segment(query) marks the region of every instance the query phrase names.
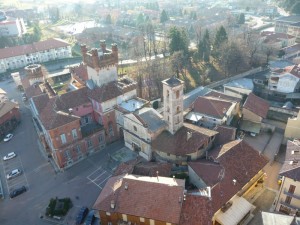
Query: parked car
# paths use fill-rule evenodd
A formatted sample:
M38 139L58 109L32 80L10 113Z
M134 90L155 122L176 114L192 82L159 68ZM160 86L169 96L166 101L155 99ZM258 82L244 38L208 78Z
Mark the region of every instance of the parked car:
M82 224L89 211L90 210L86 207L81 207L77 215L76 220L76 225Z
M7 142L11 140L13 136L13 134L7 134L4 139L4 142Z
M5 156L3 158L4 161L9 160L17 156L15 152L11 152L9 153Z
M12 170L8 175L7 173L7 178L8 180L18 176L21 175L21 170L19 169L16 169Z
M95 219L94 212L94 210L92 210L88 213L85 223L85 225L92 225Z
M24 186L21 187L14 190L10 193L10 198L13 198L17 196L22 194L23 193L27 191L26 187Z

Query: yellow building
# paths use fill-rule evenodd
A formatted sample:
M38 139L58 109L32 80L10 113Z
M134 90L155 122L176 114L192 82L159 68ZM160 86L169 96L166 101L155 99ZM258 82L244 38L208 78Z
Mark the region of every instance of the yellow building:
M300 110L296 118L289 118L287 123L285 131L284 136L286 139L299 139L300 137Z

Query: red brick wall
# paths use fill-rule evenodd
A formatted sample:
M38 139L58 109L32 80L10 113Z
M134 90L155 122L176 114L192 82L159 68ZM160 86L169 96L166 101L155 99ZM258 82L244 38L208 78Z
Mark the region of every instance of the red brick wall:
M16 107L14 108L9 112L4 115L0 118L0 125L4 123L9 120L10 120L15 117L18 120L20 120L21 116L20 115L19 109L20 108Z

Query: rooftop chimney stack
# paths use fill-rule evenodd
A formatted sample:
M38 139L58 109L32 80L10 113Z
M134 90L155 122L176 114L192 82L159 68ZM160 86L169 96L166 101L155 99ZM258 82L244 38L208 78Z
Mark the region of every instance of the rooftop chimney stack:
M113 200L111 200L111 209L114 209L115 207L115 201Z
M157 178L158 182L159 180L159 175L158 177L159 172L157 171L156 170Z
M235 179L233 179L233 185L236 185L237 180Z
M187 142L192 136L192 132L187 132Z
M182 201L182 197L179 197L179 203L183 202Z
M128 183L125 183L125 190L128 190Z

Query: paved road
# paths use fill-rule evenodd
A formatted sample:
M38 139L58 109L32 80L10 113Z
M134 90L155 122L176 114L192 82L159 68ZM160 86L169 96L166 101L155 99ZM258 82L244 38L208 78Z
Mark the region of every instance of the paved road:
M62 173L56 173L53 167L41 153L38 143L38 138L33 126L29 109L25 107L24 103L20 102L22 121L20 125L14 132L14 138L8 143L0 142L0 155L1 157L9 152L14 151L19 155L14 159L8 162L3 162L0 158L0 175L4 190L5 199L0 201L0 225L20 225L24 224L37 225L50 224L38 217L43 214L50 198L57 197L69 197L72 199L74 206L64 223L72 224L77 211L80 206L84 205L91 207L99 194L103 186L110 175L111 171L105 171L104 167L108 160L108 154L116 151L125 146L120 141L112 145L77 164L68 170ZM0 82L0 87L8 92L9 97L21 101L21 95L15 88L13 83ZM5 176L7 171L15 167L20 167L23 171L23 175L7 182ZM13 199L8 198L9 192L15 188L24 184L28 189L27 192ZM94 177L90 177L92 173Z

